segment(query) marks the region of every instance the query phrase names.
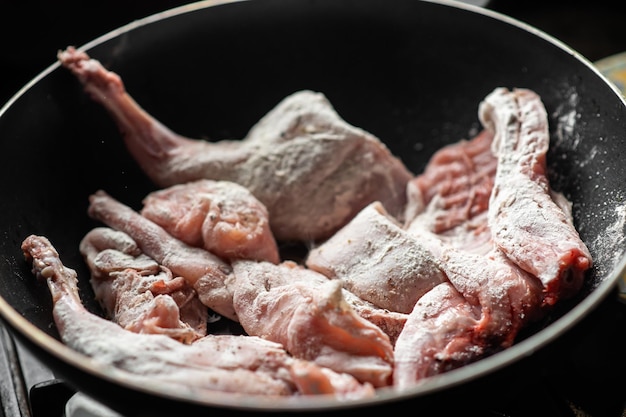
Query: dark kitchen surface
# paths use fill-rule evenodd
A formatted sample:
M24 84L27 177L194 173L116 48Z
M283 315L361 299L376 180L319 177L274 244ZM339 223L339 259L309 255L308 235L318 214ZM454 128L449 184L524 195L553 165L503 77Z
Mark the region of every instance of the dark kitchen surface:
M451 401L463 401L458 407L472 410L472 415L512 416L567 416L576 417L623 416L626 403L626 391L624 381L626 374L626 305L620 302L616 291L583 321L544 349L504 370L488 377L478 393L470 386ZM182 1L119 2L74 2L57 0L34 5L30 2L3 2L0 6L0 39L2 43L0 58L0 106L32 78L54 62L56 51L69 45L81 45L115 28L153 13L186 3ZM625 14L609 1L534 1L494 0L485 6L530 24L552 35L592 61L626 50ZM488 386L499 387L493 391L484 391ZM420 410L410 410L417 415Z
M2 79L0 86L0 104L4 103L32 78L54 62L56 51L70 45L81 45L124 24L163 10L189 3L183 0L152 0L148 2L133 2L114 0L103 2L59 1L50 2L13 1L0 3L0 39L2 50L0 57L0 72ZM501 0L486 1L486 7L503 13L535 26L567 44L592 61L626 50L626 32L624 25L626 14L608 0L585 1L579 0L527 0L523 1Z

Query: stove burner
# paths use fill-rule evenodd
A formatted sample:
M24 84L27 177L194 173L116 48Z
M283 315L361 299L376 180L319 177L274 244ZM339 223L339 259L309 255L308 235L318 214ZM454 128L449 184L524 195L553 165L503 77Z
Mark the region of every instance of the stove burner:
M73 388L60 379L56 378L54 374L25 348L15 341L6 329L0 325L0 417L123 417L103 406L81 393L77 393Z

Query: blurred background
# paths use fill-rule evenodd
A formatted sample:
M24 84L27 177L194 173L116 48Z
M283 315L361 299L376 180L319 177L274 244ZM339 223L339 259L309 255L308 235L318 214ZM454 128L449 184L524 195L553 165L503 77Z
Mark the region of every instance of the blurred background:
M79 46L97 37L132 21L189 2L181 0L119 1L90 2L74 0L61 0L38 2L5 0L0 3L0 39L2 50L0 57L0 107L30 80L54 62L57 50L62 49L69 45ZM613 2L606 0L587 1L583 0L464 0L469 3L498 11L535 26L562 41L593 62L597 60L626 50L625 13Z

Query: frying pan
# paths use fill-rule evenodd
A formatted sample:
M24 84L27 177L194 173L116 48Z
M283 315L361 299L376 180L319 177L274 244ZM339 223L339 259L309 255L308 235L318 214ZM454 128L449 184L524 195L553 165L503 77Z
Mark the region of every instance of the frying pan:
M34 279L19 247L28 234L46 235L60 252L62 260L79 273L81 297L90 311L100 312L88 282L89 273L78 251L78 241L97 224L87 217L87 196L101 188L132 207L140 207L142 197L155 188L127 153L116 127L102 108L90 101L72 75L54 63L24 87L0 111L0 231L0 315L4 324L22 343L73 386L126 415L190 415L234 411L259 415L294 411L344 415L368 409L387 412L407 406L426 407L433 398L453 398L454 390L516 363L553 341L589 313L611 292L624 269L624 233L626 166L621 160L626 148L626 105L621 95L589 62L567 46L536 29L495 12L453 1L385 0L253 0L221 3L212 1L190 4L134 22L82 46L92 56L123 77L128 92L150 113L179 134L210 140L244 137L248 129L285 96L302 88L324 92L343 119L377 135L417 174L437 148L473 135L480 127L477 116L478 103L497 86L531 88L542 97L548 113L552 140L548 159L550 183L572 201L575 224L595 260L580 296L561 304L545 320L523 332L513 347L467 366L433 378L403 393L383 390L373 399L345 402L324 398L303 398L296 402L250 399L234 401L218 393L200 398L192 394L164 392L158 384L137 386L62 345L53 323L50 296L45 286Z

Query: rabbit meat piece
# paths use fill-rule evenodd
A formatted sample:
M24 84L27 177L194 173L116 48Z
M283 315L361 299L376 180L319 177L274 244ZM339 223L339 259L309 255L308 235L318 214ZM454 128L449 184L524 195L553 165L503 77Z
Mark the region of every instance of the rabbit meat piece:
M156 333L164 334L184 343L190 343L207 334L207 307L201 303L194 289L181 277L174 277L170 270L143 254L132 238L123 232L103 227L97 227L88 232L81 241L79 248L91 272L90 282L96 297L108 318L124 328L139 333Z
M200 394L218 391L236 394L272 396L329 394L342 400L372 397L374 388L369 384L363 384L347 374L341 374L307 361L290 357L280 344L251 336L245 337L229 335L208 335L190 344L183 344L161 334L141 334L128 331L108 320L89 312L82 304L78 292L76 272L62 263L58 253L47 238L31 234L22 242L22 249L27 260L31 262L34 275L46 281L52 297L54 320L63 342L69 347L96 360L100 366L110 367L110 374L118 375L127 381L180 393L194 392Z
M340 117L323 94L306 90L296 92L287 97L253 126L244 139L212 142L187 138L173 132L145 111L127 92L120 76L104 68L99 61L91 58L83 51L69 47L57 55L60 63L74 74L91 97L108 111L122 133L127 148L148 177L161 187L202 179L225 180L236 182L249 189L268 209L274 234L277 240L315 241L326 238L346 223L361 209L373 201L380 201L393 216L401 216L406 202L405 187L412 175L399 159L375 136L349 124Z

